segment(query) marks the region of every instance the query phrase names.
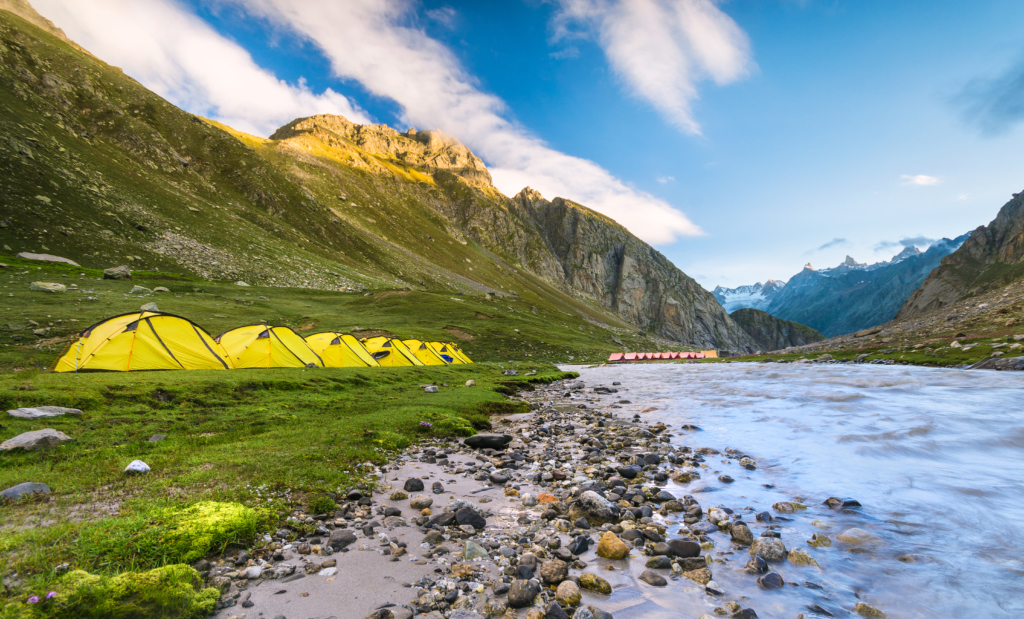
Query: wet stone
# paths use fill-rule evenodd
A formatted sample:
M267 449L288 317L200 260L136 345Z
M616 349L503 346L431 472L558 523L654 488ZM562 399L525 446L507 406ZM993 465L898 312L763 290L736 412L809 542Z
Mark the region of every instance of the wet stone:
M667 581L660 575L650 570L646 570L639 575L639 580L656 587L663 587L667 585Z
M785 582L779 574L775 572L769 572L757 579L758 585L765 589L771 590L780 588L784 586Z

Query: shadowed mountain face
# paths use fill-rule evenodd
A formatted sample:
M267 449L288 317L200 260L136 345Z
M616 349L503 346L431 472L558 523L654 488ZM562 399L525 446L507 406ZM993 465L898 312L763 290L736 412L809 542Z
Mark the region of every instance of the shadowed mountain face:
M799 346L825 340L824 336L812 328L793 322L776 318L761 310L750 308L735 310L730 316L757 344L759 350L767 352L794 346Z
M997 289L1024 278L1024 196L1015 193L1013 198L1003 206L993 221L973 231L959 249L945 257L900 308L897 318L909 318L950 306L967 297Z
M268 139L247 135L182 111L107 64L72 46L53 32L0 9L0 201L0 240L5 252L57 253L88 267L128 266L247 283L332 290L409 287L475 294L517 295L541 307L618 329L637 330L685 344L742 350L755 346L709 294L652 248L609 219L564 199L549 202L527 189L513 201L494 188L484 164L461 143L438 131L399 131L383 125L356 125L338 116L315 116L292 121Z

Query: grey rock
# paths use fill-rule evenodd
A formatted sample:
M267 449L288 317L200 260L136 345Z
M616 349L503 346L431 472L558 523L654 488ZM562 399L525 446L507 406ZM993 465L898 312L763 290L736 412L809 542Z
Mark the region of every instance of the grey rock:
M128 266L119 266L116 267L105 269L103 273L103 279L118 280L131 280L131 272Z
M67 415L78 416L82 416L82 411L78 409L53 406L40 406L42 407L20 408L7 411L8 415L19 418L31 419L35 419Z
M512 435L506 434L478 434L467 438L462 442L467 446L476 449L482 449L486 448L497 449L502 449L513 440Z
M599 526L603 524L617 522L619 518L620 507L593 491L588 490L582 493L570 507L568 515L570 520L585 518L593 526Z
M699 556L701 552L701 548L699 544L690 540L680 539L671 539L667 542L674 555L682 558Z
M966 369L985 369L1003 371L1024 371L1024 357L1018 357L1002 358L998 356L992 356L970 366Z
M135 285L129 292L129 294L145 294L150 293L153 291L150 289L139 285Z
M771 537L757 537L750 546L750 555L760 557L767 561L781 561L786 558L787 552L784 544L780 539Z
M667 581L660 575L650 570L644 570L638 578L642 581L653 586L659 587L663 587L667 585Z
M411 478L407 479L404 485L404 490L407 492L415 492L422 491L424 487L423 481L417 478Z
M666 556L654 556L647 560L645 567L651 569L671 569L672 565L672 561Z
M484 529L486 526L486 519L471 507L467 506L468 507L463 507L456 512L456 522L460 525L466 525L471 526L475 529Z
M347 529L335 529L330 534L328 541L328 545L332 550L337 551L341 550L356 542L357 540L356 534L351 530Z
M548 585L559 584L568 577L568 564L558 559L542 562L540 569L540 576L543 582Z
M438 387L433 385L429 385L423 388L426 393L438 393L439 391Z
M560 606L557 601L552 601L545 610L544 619L569 619L569 615Z
M525 608L533 605L534 600L540 592L540 588L539 584L531 580L516 580L511 583L507 598L509 608Z
M745 571L750 574L761 574L766 573L769 569L767 562L762 557L755 556L750 559L745 566Z
M0 451L7 451L17 449L23 449L28 451L41 450L57 446L63 443L73 441L72 438L61 432L51 428L45 428L43 429L24 433L0 443Z
M166 435L160 434L153 434L148 440L148 442L153 443L157 443L162 441L166 439Z
M36 494L46 495L52 493L48 485L41 483L25 482L4 490L0 493L0 497L7 500L17 500L25 496L30 496Z
M151 302L145 304L140 307L140 310L146 312L159 312L160 310L155 302Z
M777 572L769 572L761 576L757 580L758 584L765 589L771 590L781 588L786 584L784 580Z
M410 499L410 507L416 510L420 510L431 507L433 503L433 498L426 496L419 495L421 496L415 496Z

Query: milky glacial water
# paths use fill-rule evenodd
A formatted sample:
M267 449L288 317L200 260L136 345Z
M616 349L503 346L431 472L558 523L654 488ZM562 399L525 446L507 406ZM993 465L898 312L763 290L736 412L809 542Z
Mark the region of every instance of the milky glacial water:
M813 603L837 616L847 616L858 600L870 603L894 617L1024 617L1024 373L862 365L736 364L644 364L575 369L590 387L621 382L620 393L601 397L602 405L629 399L617 412L629 414L655 406L643 419L665 421L676 434L673 442L695 447L734 448L755 458L759 470L749 472L724 455L707 457L701 479L682 486L670 484L667 489L679 495L691 493L704 508L722 505L738 511L757 537L767 527L743 509L770 510L776 501L800 501L809 507L775 523L787 548L806 547L822 569L781 563L773 566L792 585L776 591L759 590L754 577L741 571L750 555L731 544L726 533L713 533L714 579L727 590L724 598L714 599L680 579L662 591L639 585L608 602L623 609L615 617L698 616L724 601L738 599L764 617L817 617L809 609ZM806 543L815 531L833 537L852 526L872 532L880 542L860 549L835 542L831 548L809 548ZM856 498L863 506L859 510L834 511L821 504L829 496ZM685 422L701 427L700 432L679 432ZM731 485L717 481L721 473L737 479ZM644 596L642 605L624 598ZM641 560L630 571L643 571Z

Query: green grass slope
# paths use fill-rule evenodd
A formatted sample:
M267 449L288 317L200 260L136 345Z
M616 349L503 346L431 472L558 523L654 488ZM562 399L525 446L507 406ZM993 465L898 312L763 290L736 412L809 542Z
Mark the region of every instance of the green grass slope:
M0 249L9 254L25 252L58 254L95 269L126 264L134 269L219 281L243 281L255 285L337 291L408 288L440 294L463 293L521 299L543 313L568 314L622 333L648 328L648 322L581 287L561 269L548 241L514 202L492 187L482 163L460 144L434 132L400 134L385 126L356 126L335 115L297 119L267 139L247 135L180 110L109 65L11 13L0 10L0 179ZM655 330L663 338L709 345L708 339L737 331L724 314L692 307L686 291L679 298L689 325L712 325L704 330ZM651 281L650 289L672 288L673 282ZM592 213L595 224L615 226Z

